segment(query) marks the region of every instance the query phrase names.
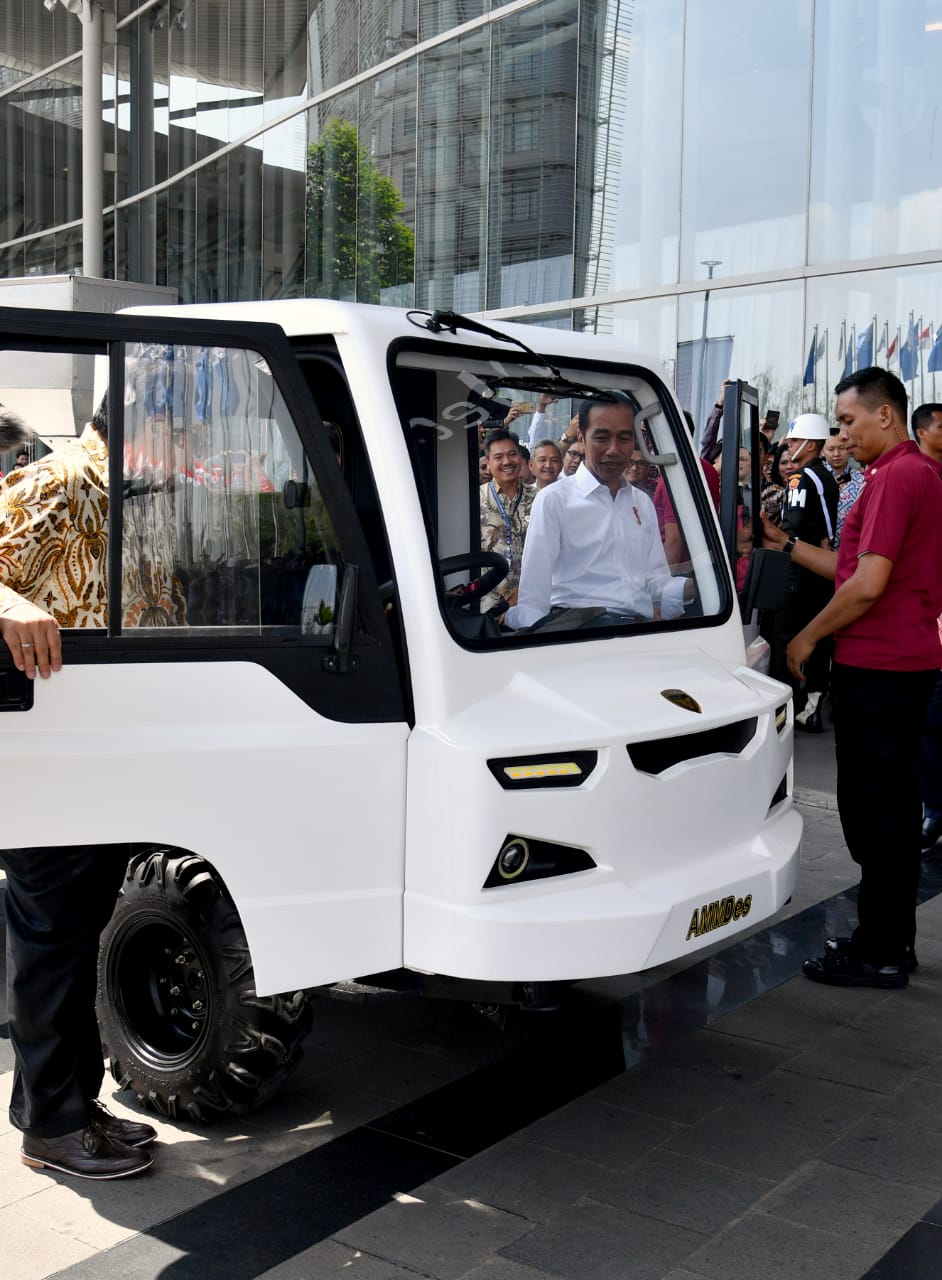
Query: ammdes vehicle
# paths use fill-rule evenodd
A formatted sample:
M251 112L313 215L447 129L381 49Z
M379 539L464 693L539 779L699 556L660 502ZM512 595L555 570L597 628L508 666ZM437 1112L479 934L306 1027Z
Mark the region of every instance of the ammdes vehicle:
M129 845L125 889L102 942L99 1013L115 1079L160 1113L205 1119L254 1106L292 1069L312 1013L305 992L354 977L405 969L481 999L543 1005L548 984L633 972L692 954L775 913L793 892L802 824L792 802L790 694L748 661L742 625L755 600L741 601L732 569L753 549L742 491L730 484L726 529L718 521L678 405L657 362L596 336L331 302L285 301L103 316L0 310L0 400L62 384L54 374L67 361L78 433L102 387L109 401L108 629L63 631L64 670L31 686L0 656L7 845ZM481 430L548 396L554 436L585 403L631 407L639 449L662 477L683 551L639 587L641 604L619 613L596 605L558 608L514 630L489 607L510 567L502 555L481 549ZM725 414L733 457L744 429L756 430L755 394L736 387ZM631 521L603 552L615 573L638 577ZM638 537L648 525L648 497L636 497Z

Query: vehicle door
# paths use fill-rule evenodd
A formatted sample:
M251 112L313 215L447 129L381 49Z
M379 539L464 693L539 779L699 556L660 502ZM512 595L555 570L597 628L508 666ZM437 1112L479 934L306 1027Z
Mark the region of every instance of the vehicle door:
M400 964L407 718L410 701L360 523L318 409L280 327L163 317L70 315L0 309L0 399L35 429L34 456L54 446L73 450L103 393L108 417L106 546L82 545L81 562L61 565L65 596L106 591L106 607L96 615L80 607L62 628L63 670L33 684L15 671L5 644L0 646L0 736L5 797L5 843L11 847L125 842L167 845L195 852L213 864L238 906L250 944L260 993L307 986ZM42 461L2 482L6 504L0 534L0 572L8 582L18 560L11 535L50 463ZM34 531L58 555L49 525Z
M722 422L722 458L720 516L722 535L735 579L749 664L768 672L770 650L760 634L761 612L779 607L784 596L787 573L787 559L782 553L763 549L761 518L762 459L759 442L759 412L757 391L741 379L726 384Z

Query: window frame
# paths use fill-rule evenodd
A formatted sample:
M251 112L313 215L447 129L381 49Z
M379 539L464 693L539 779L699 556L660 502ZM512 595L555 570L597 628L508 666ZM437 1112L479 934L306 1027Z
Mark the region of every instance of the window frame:
M622 626L607 626L569 632L559 631L547 634L505 632L498 638L474 638L462 634L449 623L442 578L436 571L436 589L439 612L449 637L460 647L475 652L500 652L540 645L582 643L592 640L690 631L726 625L738 604L734 583L710 498L704 485L693 443L669 389L655 370L644 366L566 356L553 356L554 363L576 371L582 369L596 374L608 370L619 377L631 372L644 379L659 402L671 430L673 447L692 497L715 572L720 603L716 613L634 624L629 630ZM467 343L442 345L438 340L408 337L393 340L387 352L388 374L422 509L430 558L435 570L439 564L435 513L431 507L416 442L401 411L397 360L402 351L452 357L459 355L471 361L492 362L497 358L506 370L515 365L532 366L532 359L508 349L499 351ZM469 508L469 520L472 531L480 526L476 510ZM472 447L469 434L469 455Z

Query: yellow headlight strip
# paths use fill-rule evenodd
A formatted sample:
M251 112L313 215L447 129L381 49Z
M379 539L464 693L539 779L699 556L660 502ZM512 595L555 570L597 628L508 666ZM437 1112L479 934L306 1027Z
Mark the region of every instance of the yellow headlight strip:
M598 764L599 751L577 749L550 753L529 753L498 759L489 759L486 765L497 781L504 789L582 787Z
M561 761L550 763L516 764L503 766L503 771L506 776L513 781L580 775L584 770L574 761Z
M775 724L777 731L781 732L787 722L787 704L776 708L775 719Z

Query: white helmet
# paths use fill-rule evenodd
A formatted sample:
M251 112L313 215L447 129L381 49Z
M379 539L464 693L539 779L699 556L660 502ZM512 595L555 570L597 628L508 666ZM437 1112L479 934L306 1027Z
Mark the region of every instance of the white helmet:
M823 415L815 413L806 413L800 415L790 423L785 439L794 440L824 441L830 437L830 427L828 421Z

